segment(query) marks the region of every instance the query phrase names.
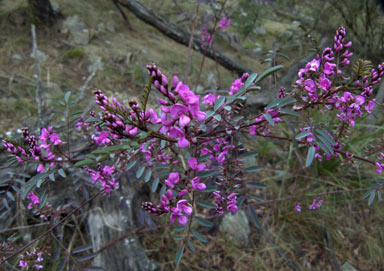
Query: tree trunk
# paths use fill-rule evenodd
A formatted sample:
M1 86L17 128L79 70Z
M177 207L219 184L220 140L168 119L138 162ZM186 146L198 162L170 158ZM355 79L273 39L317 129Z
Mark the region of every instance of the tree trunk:
M146 23L154 27L168 37L183 45L187 46L189 45L190 33L186 32L174 24L170 23L166 19L155 13L149 10L143 5L139 2L135 0L126 0L126 3L119 3L127 8L137 17L142 20ZM213 60L217 61L218 64L231 71L236 72L239 76L246 72L251 72L251 69L244 66L226 55L217 48L209 47L208 48L202 43L198 37L194 37L192 45L193 49L202 53Z
M57 19L57 17L53 9L49 0L28 0L29 5L31 9L35 22L38 23L46 25L51 25L55 23Z

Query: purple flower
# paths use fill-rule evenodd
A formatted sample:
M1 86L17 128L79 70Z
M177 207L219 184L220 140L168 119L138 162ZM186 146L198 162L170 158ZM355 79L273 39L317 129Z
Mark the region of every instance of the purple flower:
M172 172L171 174L170 172L168 179L165 180L165 184L171 188L174 188L175 186L179 181L180 177L178 172Z
M314 199L312 204L309 207L310 210L315 210L321 207L321 206L323 202L323 200L319 199Z
M312 93L315 92L316 92L316 86L315 82L311 79L308 79L304 81L304 86L307 91Z
M106 144L110 142L111 142L109 138L109 136L108 132L104 131L103 131L101 132L100 132L99 136L93 136L93 140L94 139L96 144L99 145Z
M200 179L199 177L194 177L191 182L192 189L195 191L197 190L202 191L206 189L206 185L203 183L199 183Z
M198 164L198 162L196 158L194 157L190 157L192 158L188 159L188 164L191 169L201 171L205 169L206 167L206 165L202 163L203 164Z
M20 260L19 262L19 266L22 268L24 268L28 267L28 265L26 261Z
M297 212L301 212L302 211L302 207L300 203L299 202L295 202L294 204L294 208Z
M228 18L224 17L220 20L219 26L218 26L223 32L227 29L226 28L230 26L231 22L232 21Z
M212 105L214 104L216 100L216 96L213 94L211 93L203 97L203 102L201 103L204 103Z

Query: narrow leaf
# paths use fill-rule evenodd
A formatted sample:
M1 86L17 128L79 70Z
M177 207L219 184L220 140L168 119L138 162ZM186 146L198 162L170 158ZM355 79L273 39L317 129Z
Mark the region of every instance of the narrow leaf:
M255 83L257 83L261 81L268 76L275 72L277 72L277 71L282 69L283 67L283 65L279 65L272 67L264 71L255 81Z
M64 98L65 103L68 104L71 93L71 91L67 91Z
M176 266L178 266L180 262L183 255L184 249L185 249L185 245L182 245L179 249L176 256L175 262Z
M215 112L224 104L225 100L225 96L221 96L220 98L215 101L214 108L214 112Z
M199 173L198 175L200 178L212 176L217 174L217 171L215 170L207 170L209 171L204 171Z
M191 230L192 234L200 241L204 243L208 242L208 239L204 236L197 232L196 230L192 229Z
M81 246L74 249L73 248L72 254L76 254L79 253L92 249L92 245L90 244L82 246Z
M240 157L243 158L254 157L258 156L258 152L248 152L244 154Z
M153 170L149 169L146 171L146 173L144 177L144 182L148 182L149 181L151 177L152 171Z
M315 155L316 150L314 146L311 146L308 151L306 160L305 167L309 167L311 165Z
M244 84L244 88L247 89L248 89L255 80L257 78L258 74L256 73L252 73L247 79L245 83ZM257 79L256 82L258 81Z
M145 166L141 166L136 173L136 178L138 179L142 176L143 172L144 174Z
M202 201L197 201L197 204L201 206L207 208L214 209L216 208L216 204L215 206L214 204Z
M74 166L76 167L80 167L93 164L97 163L96 161L88 159L87 159L80 161L75 164Z
M275 125L275 123L273 119L269 113L265 113L264 115L263 113L264 118L268 121L269 124L273 126Z
M156 192L157 189L159 184L159 178L157 178L159 177L155 178L152 184L152 191L153 193Z
M191 241L189 240L188 239L187 244L189 248L192 252L195 252L195 249Z
M258 220L257 215L253 206L252 205L248 205L248 207L251 217L252 222L253 222L256 227L256 228L261 229L262 229L262 227Z
M371 206L375 198L376 192L375 194L375 190L372 190L369 197L368 202L368 206Z
M136 164L137 160L132 160L132 161L128 163L127 168L127 170L129 170Z
M256 166L251 166L253 167L249 167L245 169L245 172L251 173L252 172L257 172L261 170L263 168Z
M214 224L211 222L203 218L196 216L193 218L201 225L207 227L212 227Z
M259 188L263 189L267 187L265 184L250 182L251 183L247 183L247 185L252 187Z
M280 109L279 112L285 114L297 117L301 116L300 115L299 113L293 110L282 108L284 109Z
M64 178L66 178L66 175L63 169L61 167L58 171L59 175Z
M97 256L97 254L95 253L90 253L92 254L88 254L81 257L76 260L80 262L82 261L86 261L91 259Z
M299 140L306 137L310 135L312 135L312 133L308 131L305 131L300 133L294 138L297 140Z

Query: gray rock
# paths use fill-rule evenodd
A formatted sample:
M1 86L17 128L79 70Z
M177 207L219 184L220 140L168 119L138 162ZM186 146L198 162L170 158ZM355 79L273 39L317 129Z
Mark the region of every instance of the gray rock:
M262 26L258 26L254 28L253 32L258 35L265 35L266 33L266 29Z
M59 13L61 12L61 8L59 4L60 3L54 2L56 1L51 1L51 5L53 10L55 13Z
M231 213L225 215L221 223L219 228L220 232L225 233L231 241L233 241L234 245L238 247L245 247L248 245L250 232L249 221L244 210L240 210L236 214L232 215Z
M39 63L40 62L44 62L48 60L48 56L46 54L39 50L37 50L37 55ZM34 59L35 57L33 53L33 51L30 55L30 57Z
M359 271L349 263L347 262L345 262L341 267L341 271Z
M21 55L17 54L13 54L11 57L12 62L15 63L20 63L23 59Z
M93 72L97 72L103 70L104 66L103 62L101 57L93 54L92 53L89 57L89 63L88 70L91 74Z
M90 33L84 22L76 15L67 18L63 21L62 28L62 32L64 33L68 33L69 31L71 41L75 44L84 45L88 44L90 40Z

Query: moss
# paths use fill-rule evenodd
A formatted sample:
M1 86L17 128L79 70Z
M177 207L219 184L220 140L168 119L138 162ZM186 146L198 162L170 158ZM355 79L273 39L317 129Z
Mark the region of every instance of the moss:
M66 60L67 59L80 59L84 58L85 54L85 52L79 49L71 49L67 51L64 56Z

